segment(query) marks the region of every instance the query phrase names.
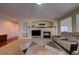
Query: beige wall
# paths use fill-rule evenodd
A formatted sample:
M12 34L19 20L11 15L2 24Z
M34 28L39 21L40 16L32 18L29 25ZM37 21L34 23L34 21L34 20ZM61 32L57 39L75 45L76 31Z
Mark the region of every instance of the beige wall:
M79 8L76 9L70 12L59 18L58 19L58 33L60 33L60 20L62 20L69 17L72 17L72 32L76 32L76 16L79 12Z
M7 38L9 39L14 37L17 36L18 36L18 32L19 28L18 30L19 25L18 24L11 21L7 19L0 19L0 35L5 34L9 35L8 36Z

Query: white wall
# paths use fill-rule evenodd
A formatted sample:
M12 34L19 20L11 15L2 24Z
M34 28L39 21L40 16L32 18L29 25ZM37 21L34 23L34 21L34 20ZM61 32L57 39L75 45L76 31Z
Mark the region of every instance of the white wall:
M79 32L79 14L77 14L76 17L76 31Z
M65 19L64 19L60 21L60 31L62 32L67 31L68 32L72 32L72 18L70 17Z

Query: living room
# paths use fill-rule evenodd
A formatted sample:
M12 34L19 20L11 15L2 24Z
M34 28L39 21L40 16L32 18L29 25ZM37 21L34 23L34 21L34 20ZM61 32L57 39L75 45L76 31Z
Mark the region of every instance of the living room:
M79 23L79 4L77 3L59 3L61 4L57 3L44 3L40 5L39 5L35 3L26 3L22 4L18 3L9 4L3 3L4 4L0 4L0 9L1 7L0 14L0 23L1 21L0 30L0 43L1 41L0 45L1 49L0 47L0 55L43 55L41 54L46 55L78 55L79 53L79 49L78 45L79 46L78 42L79 42L78 40L79 34L78 35L79 29L79 25L78 27Z

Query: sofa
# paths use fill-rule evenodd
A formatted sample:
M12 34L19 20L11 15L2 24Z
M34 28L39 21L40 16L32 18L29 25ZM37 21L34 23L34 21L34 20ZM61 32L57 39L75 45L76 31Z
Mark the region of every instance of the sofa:
M71 54L73 51L79 50L78 48L79 38L79 32L63 32L59 35L55 36L53 36L53 41L57 44L59 45L65 50L69 53Z

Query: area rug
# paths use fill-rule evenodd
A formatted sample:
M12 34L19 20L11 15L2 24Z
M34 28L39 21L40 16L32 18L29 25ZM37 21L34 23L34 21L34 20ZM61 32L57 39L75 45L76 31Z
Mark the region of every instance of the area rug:
M61 50L59 47L57 47L54 43L50 42L47 44L47 45L55 48Z

